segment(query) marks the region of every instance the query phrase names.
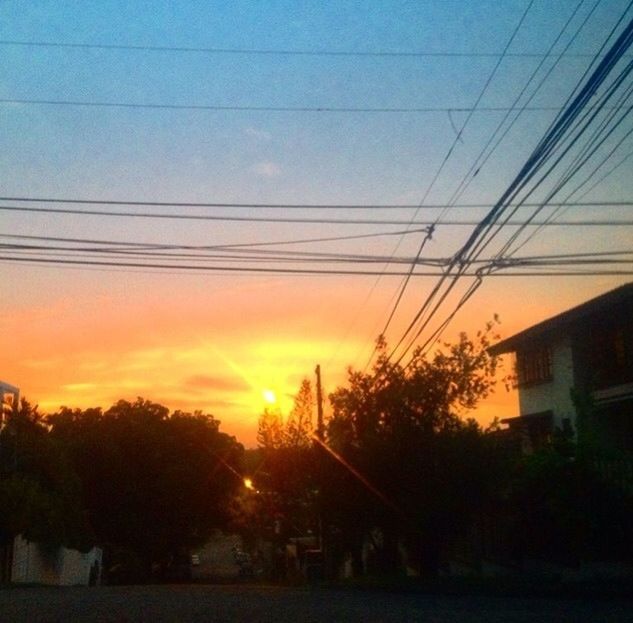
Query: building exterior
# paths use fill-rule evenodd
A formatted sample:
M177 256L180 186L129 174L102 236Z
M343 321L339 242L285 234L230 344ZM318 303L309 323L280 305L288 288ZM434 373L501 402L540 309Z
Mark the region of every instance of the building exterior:
M102 561L102 551L98 548L93 548L85 553L63 547L48 549L18 536L13 541L13 550L11 576L11 583L32 583L56 585L94 585L99 583Z
M493 354L513 353L515 357L517 382L519 393L520 417L502 420L519 437L523 452L530 452L549 439L556 429L574 434L589 429L596 443L613 451L633 452L633 283L629 283L530 327L494 345L489 351Z
M0 398L1 402L0 419L0 430L3 427L6 413L11 411L19 401L19 389L5 382L0 381Z

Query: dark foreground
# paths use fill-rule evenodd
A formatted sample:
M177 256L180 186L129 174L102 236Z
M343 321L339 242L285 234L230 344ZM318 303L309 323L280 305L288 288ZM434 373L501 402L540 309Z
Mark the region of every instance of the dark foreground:
M410 621L439 623L443 622L466 623L474 622L535 623L542 621L571 622L621 622L633 620L633 601L619 600L598 600L460 596L441 596L348 590L246 586L172 585L165 586L97 587L43 587L7 588L0 591L0 619L3 623L104 622L174 622L183 623L188 621L246 623L269 622L341 622L345 621L399 623Z

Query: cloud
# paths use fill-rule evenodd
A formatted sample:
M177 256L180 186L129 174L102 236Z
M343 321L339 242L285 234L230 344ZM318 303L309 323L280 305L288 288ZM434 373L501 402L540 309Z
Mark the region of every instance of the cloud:
M242 379L237 378L231 379L224 377L218 377L203 375L194 375L185 379L184 383L188 388L195 389L212 389L220 391L233 391L240 392L249 390L250 386Z
M251 137L261 140L267 141L271 140L272 137L270 133L264 130L257 129L252 127L248 127L244 129L244 134Z
M264 161L256 164L252 167L252 171L257 175L263 177L271 178L279 176L281 173L281 167L277 163L270 161Z
M92 390L97 386L93 383L72 383L70 384L61 385L63 390L74 392L80 392Z

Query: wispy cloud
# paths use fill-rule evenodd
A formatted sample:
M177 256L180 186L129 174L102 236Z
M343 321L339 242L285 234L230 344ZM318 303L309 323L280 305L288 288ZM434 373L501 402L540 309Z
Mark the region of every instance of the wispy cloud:
M267 141L271 140L272 137L270 133L264 130L259 129L251 127L246 127L243 131L245 135L255 138L259 140Z
M251 388L248 383L241 379L232 379L224 377L218 377L203 375L194 375L187 378L184 382L187 387L198 389L214 389L220 391L247 391Z
M62 389L72 392L80 392L93 390L97 386L93 383L73 383L69 384L62 385Z
M257 175L262 177L271 178L279 176L281 173L281 167L277 163L270 161L263 161L256 164L252 167L252 171Z

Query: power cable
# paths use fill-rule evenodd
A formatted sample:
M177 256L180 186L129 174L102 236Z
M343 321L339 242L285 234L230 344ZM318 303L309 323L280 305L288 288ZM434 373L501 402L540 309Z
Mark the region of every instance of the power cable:
M249 112L336 113L439 113L455 112L474 113L474 108L461 106L443 107L432 106L424 107L347 107L325 106L274 106L195 104L176 104L144 102L140 103L89 100L20 98L0 98L0 104L12 104L69 107L142 109L207 111L224 112ZM525 111L536 112L553 112L560 111L562 107L554 106L530 106L521 109ZM487 106L477 108L477 112L493 113L514 110L510 106Z
M485 165L523 113L523 109L532 101L557 66L564 55L575 41L599 5L602 0L597 0L594 4L565 46L562 52L556 56L556 60L541 79L526 101L516 112L515 116L498 137L501 129L513 111L508 111L496 128L467 172L463 177L448 203L453 204L462 196L474 179ZM585 0L580 0L557 36L548 49L548 56L552 54L555 47ZM548 57L543 57L513 102L511 106L518 106L520 100L529 86L536 76ZM488 149L496 138L493 146Z
M443 284L450 279L439 300L421 324L396 362L396 365L405 356L456 284L459 278L465 274L470 261L478 256L491 241L487 235L512 200L543 165L552 150L556 147L596 90L631 43L631 34L632 22L625 28L602 61L584 85L576 89L577 94L568 106L552 124L516 177L489 213L477 226L467 241L456 254L453 264L446 270L390 355L388 361L392 359L395 351L409 334L430 305ZM484 272L479 268L477 277L447 321L452 319L457 310L472 296L481 283ZM624 13L618 23L624 19Z
M202 266L194 264L174 264L139 262L116 262L112 261L80 259L76 260L49 258L37 258L33 257L25 258L0 255L0 261L37 264L58 264L90 267L94 266L118 268L155 268L184 271L211 272L223 271L229 273L259 274L263 273L297 275L328 275L351 276L375 276L381 274L388 276L400 277L409 274L405 271L396 271L385 273L368 270L355 270L294 269L288 268L255 267L209 266ZM514 273L493 273L488 276L511 277L564 276L633 275L633 267L631 270L579 271L537 271ZM415 272L414 277L438 277L438 271L430 272ZM463 276L478 276L477 272L465 272Z
M358 57L408 58L412 57L431 58L497 58L501 54L496 52L427 51L370 51L335 50L265 49L180 46L138 45L130 44L109 44L82 42L68 42L33 40L28 41L22 40L2 39L0 45L6 46L52 48L83 50L139 51L144 52L195 53L222 55L279 56ZM509 57L522 58L542 58L547 54L536 52L515 52L505 54ZM567 54L567 58L582 58L593 57L591 53L574 52Z
M223 202L194 202L172 201L124 200L115 200L88 198L57 198L14 196L0 196L0 201L36 203L90 204L99 205L125 206L168 207L201 207L216 208L221 207L244 208L297 209L332 209L336 210L361 209L374 209L378 210L387 209L444 209L449 205L445 203L425 204L349 204L271 203ZM594 200L585 202L573 202L578 206L633 206L633 200L629 201ZM469 209L490 208L490 203L463 203L450 205L454 208L464 208ZM530 207L536 207L541 203L530 203L522 202L521 206ZM565 205L560 202L552 202L551 205Z
M0 205L0 211L12 211L32 213L42 213L69 214L81 216L96 216L155 219L196 220L231 222L266 223L325 224L348 225L399 225L434 225L436 221L415 221L380 219L327 219L323 218L259 217L223 215L193 214L176 214L137 212L119 212L103 210L81 210L70 208L45 208L25 206L12 206ZM594 220L590 221L559 221L551 224L557 226L621 226L632 225L633 221L625 220ZM448 226L470 226L477 225L480 221L453 220L449 221L445 220L442 224ZM514 221L507 224L521 226L523 221ZM533 223L534 227L540 223Z
M496 63L479 93L473 106L462 125L461 129L457 132L453 141L426 189L419 203L423 205L450 158L455 148L472 117L498 70L535 0L529 0L527 5ZM410 275L403 279L394 303L388 316L380 335L385 335L395 315L410 281ZM437 225L445 214L445 209L440 214L423 239L419 247L416 258L419 258L426 244L431 238ZM366 371L377 350L376 344L363 370ZM419 207L411 219L412 224L419 213ZM410 271L413 272L416 262L412 262ZM400 241L392 253L396 253L402 240Z

